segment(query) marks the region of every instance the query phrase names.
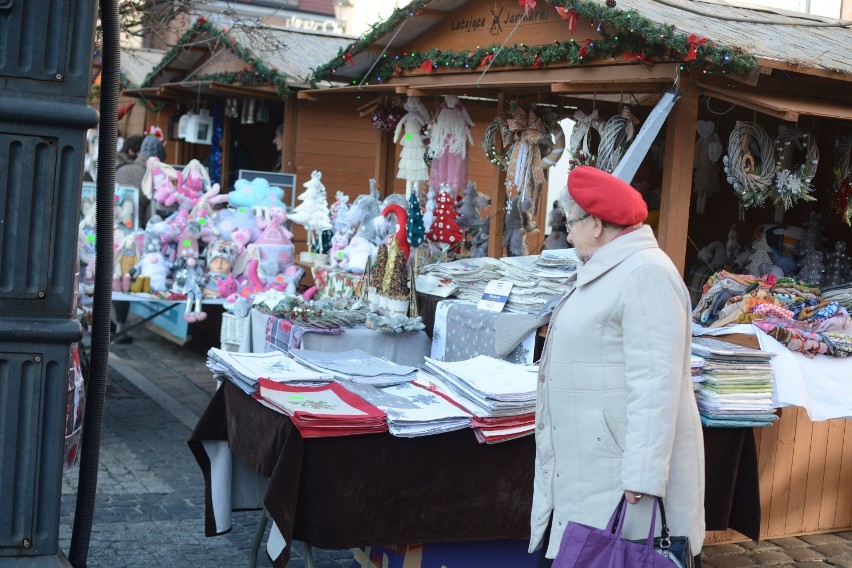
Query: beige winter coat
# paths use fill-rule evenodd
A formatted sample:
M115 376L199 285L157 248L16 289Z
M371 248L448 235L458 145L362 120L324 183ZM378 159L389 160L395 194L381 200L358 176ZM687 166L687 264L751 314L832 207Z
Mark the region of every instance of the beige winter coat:
M569 520L603 528L625 489L663 497L671 534L690 536L693 553L699 554L705 535L704 512L704 462L703 439L690 373L690 302L687 289L669 258L660 250L649 226L645 225L602 246L573 278L575 283L552 316L538 381L535 478L531 522L530 553L540 548L551 514L553 518L546 558L556 557L564 530ZM624 536L631 539L646 538L650 520L650 500L644 497L638 505L629 506Z

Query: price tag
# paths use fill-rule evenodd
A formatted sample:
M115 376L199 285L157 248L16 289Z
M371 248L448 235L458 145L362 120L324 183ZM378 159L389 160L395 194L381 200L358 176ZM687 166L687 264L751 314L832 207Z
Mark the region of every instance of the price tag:
M477 307L484 310L498 312L502 311L508 299L513 283L507 280L493 280L488 283Z

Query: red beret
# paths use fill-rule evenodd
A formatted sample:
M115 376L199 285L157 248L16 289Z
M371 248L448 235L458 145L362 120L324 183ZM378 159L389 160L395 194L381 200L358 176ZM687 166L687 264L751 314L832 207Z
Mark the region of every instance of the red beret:
M569 172L567 185L569 194L583 210L605 222L621 226L630 226L644 221L648 215L648 208L640 193L629 184L602 170L589 166L579 166L574 168Z

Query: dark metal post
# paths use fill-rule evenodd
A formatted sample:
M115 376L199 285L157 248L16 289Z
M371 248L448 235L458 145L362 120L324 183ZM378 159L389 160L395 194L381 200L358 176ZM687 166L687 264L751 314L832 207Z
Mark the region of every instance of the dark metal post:
M0 568L70 566L58 546L64 427L70 344L83 335L74 315L77 231L86 130L97 125L97 113L87 105L91 78L96 10L94 0L0 0Z

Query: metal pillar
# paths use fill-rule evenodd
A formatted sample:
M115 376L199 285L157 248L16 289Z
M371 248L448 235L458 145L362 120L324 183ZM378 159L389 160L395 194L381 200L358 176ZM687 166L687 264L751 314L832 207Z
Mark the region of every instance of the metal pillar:
M97 113L87 105L91 79L96 8L95 0L0 0L0 568L71 566L58 547L64 429L70 344L81 339L82 331L74 316L77 232L86 130L97 125Z

